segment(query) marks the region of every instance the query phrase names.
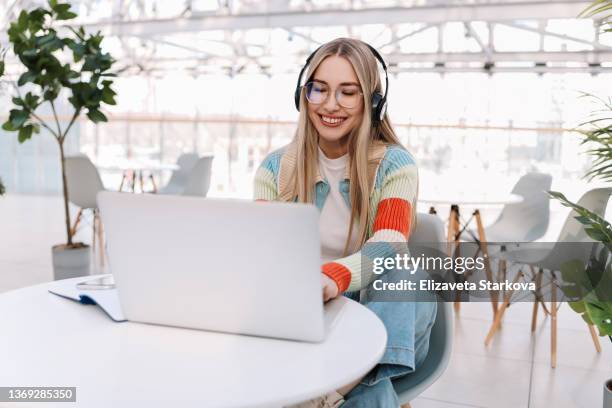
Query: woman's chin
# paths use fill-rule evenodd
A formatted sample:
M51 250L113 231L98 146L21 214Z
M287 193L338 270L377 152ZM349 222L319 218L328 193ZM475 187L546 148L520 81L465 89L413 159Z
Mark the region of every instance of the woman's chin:
M317 129L320 138L329 143L335 143L340 141L345 138L348 133L346 130L339 127L340 128L319 128Z

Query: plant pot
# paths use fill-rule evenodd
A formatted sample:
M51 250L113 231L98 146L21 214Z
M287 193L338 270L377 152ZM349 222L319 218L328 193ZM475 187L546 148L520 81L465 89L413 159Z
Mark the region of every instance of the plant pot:
M604 384L603 397L603 408L612 408L612 379L608 379Z
M89 275L90 273L91 251L89 246L84 244L76 244L70 247L63 244L52 247L52 255L54 274L54 280L66 279Z

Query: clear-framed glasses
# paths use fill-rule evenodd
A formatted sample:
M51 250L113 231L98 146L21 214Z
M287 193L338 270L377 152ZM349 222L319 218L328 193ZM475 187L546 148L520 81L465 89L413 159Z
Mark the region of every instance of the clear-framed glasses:
M363 93L358 85L350 84L339 86L335 91L335 97L338 104L343 107L350 109L358 106L362 98ZM310 81L304 85L307 101L313 104L321 104L326 102L332 92L331 88L326 83L315 81Z

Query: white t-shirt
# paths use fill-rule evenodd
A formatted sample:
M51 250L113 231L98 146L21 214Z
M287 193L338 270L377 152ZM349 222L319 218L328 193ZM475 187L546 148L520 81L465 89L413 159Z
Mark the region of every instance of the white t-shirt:
M320 230L321 254L323 263L335 260L344 256L344 249L348 232L348 228L350 220L351 212L340 191L340 182L344 180L345 170L348 163L348 154L335 159L331 159L325 156L324 152L319 147L318 161L320 174L329 184L330 190L320 214L320 219L319 226ZM350 255L358 250L358 222L354 221L349 248L347 255Z

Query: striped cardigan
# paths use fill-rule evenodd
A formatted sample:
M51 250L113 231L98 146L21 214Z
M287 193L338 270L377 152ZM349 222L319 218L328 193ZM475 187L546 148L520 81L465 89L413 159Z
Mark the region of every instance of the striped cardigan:
M366 242L360 251L350 255L322 265L322 272L336 282L340 292L360 290L368 285L374 278L372 271L363 266L371 264L371 258L395 256L394 246L386 243L407 243L415 210L418 181L417 167L412 156L402 146L377 143L371 146L368 152L368 176L370 188L370 211L366 233ZM256 172L254 183L254 200L273 201L296 201L291 181L296 162L296 153L295 146L291 144L269 154L264 160ZM317 176L315 188L315 204L321 209L330 187L317 170ZM346 202L350 204L348 184L348 165L344 185L341 184L341 190Z

